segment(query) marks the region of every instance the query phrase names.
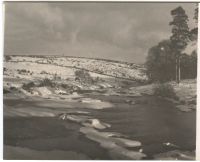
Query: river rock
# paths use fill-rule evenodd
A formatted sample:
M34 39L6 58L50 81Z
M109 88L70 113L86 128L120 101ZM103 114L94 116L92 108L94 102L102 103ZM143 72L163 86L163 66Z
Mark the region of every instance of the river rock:
M97 119L89 119L82 124L85 126L87 126L92 127L98 129L104 129L110 127L111 127L111 125L106 123L101 122Z
M114 141L118 144L124 147L137 147L141 146L141 142L127 139L123 138L113 138Z
M121 159L126 160L139 160L147 156L143 153L138 151L133 151L128 149L122 144L127 145L127 142L130 142L130 140L126 140L119 138L113 138L111 134L113 133L105 132L100 132L94 129L95 128L86 127L82 127L81 129L80 127L80 132L82 132L88 138L94 141L99 143L101 147L102 147L108 150L109 153L112 158L112 159L117 160ZM133 144L132 141L131 143Z
M176 150L172 150L174 151L171 151L163 153L158 154L154 156L154 159L159 160L195 160L195 154L194 152L184 151Z
M176 106L180 111L184 112L188 112L192 110L189 106L190 105L178 105Z

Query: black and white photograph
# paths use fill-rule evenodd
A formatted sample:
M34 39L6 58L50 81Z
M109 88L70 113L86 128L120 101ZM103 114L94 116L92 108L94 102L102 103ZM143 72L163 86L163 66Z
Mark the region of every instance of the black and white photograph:
M196 160L196 147L197 73L198 7L198 2L147 2L115 1L6 1L2 3L4 8L3 41L3 116L3 160L10 160Z

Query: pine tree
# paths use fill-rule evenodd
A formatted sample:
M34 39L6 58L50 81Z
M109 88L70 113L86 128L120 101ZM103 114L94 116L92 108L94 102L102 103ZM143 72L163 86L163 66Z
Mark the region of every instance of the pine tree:
M157 81L161 82L165 82L169 81L174 80L175 72L174 70L175 66L175 61L174 56L171 49L171 41L169 40L163 40L155 46L149 49L145 64L146 66L146 73L150 81L157 82Z
M197 25L198 21L198 4L197 2L194 14L194 17L193 17Z
M171 14L173 18L173 21L168 24L172 26L172 35L170 38L172 44L172 48L175 55L176 61L176 79L177 83L179 83L181 78L180 69L180 60L182 51L184 50L187 45L187 43L189 39L189 28L187 22L188 22L188 18L187 14L186 14L184 9L180 6L175 9L171 11Z
M193 19L195 20L196 25L190 32L191 40L194 40L194 37L197 41L198 31L198 4L197 2L196 7L194 11L194 15Z

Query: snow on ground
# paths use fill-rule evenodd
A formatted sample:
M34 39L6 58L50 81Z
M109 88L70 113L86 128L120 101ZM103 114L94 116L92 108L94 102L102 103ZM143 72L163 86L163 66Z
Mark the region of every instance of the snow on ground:
M100 100L88 98L84 98L80 101L83 103L92 103L90 102L100 103L102 101Z
M25 76L31 79L33 77L39 77L43 78L50 75L54 75L56 74L61 77L65 79L68 78L74 77L74 75L75 69L71 68L64 68L59 66L48 64L40 64L33 62L6 62L5 64L4 62L4 67L5 67L9 70L10 70L13 75L22 77L17 72L17 70L28 70L34 74L30 75L23 75L23 77Z
M140 151L139 152L139 148L137 151L133 151L127 148L131 148L140 147L142 144L138 141L132 140L122 137L123 136L118 133L107 132L99 131L97 130L102 130L111 127L111 125L103 122L98 119L91 118L90 116L82 115L70 115L64 114L66 115L61 115L61 119L64 120L69 120L81 124L83 127L80 128L80 132L82 133L88 138L94 141L99 143L103 148L107 149L112 159L127 159L131 159L138 160L143 158L147 156L146 155Z
M84 126L91 127L98 129L103 129L111 127L111 125L103 122L99 122L101 121L98 119L88 119L88 122L83 124Z
M46 87L36 87L35 90L37 92L40 94L44 97L46 97L52 94L52 92Z
M196 98L196 92L197 88L196 81L195 79L190 79L186 80L182 80L180 84L179 85L175 83L172 83L172 86L173 84L177 95L179 96L181 100L186 100L194 98Z
M27 57L21 56L10 56L13 62L14 61L26 61L35 62L41 60L41 58L39 57L33 57L25 56Z
M147 79L145 75L142 72L143 68L136 65L134 66L130 66L130 64L125 64L105 61L103 60L98 60L82 58L74 58L66 57L64 58L57 58L52 60L52 62L57 64L60 65L67 66L71 66L81 68L99 73L101 73L109 75L116 77L121 77L130 79L145 80Z
M129 160L131 159L138 160L143 158L147 156L145 154L138 151L133 151L126 148L128 147L132 147L132 148L136 147L141 146L141 143L139 141L135 141L118 137L117 139L115 136L115 134L114 134L110 136L111 133L105 132L100 132L93 128L89 127L82 127L81 129L80 127L80 132L82 132L88 138L94 141L99 143L102 147L108 150L111 157L115 160L115 159L120 160L118 159Z
M5 63L4 67L13 69L13 66L19 69L25 69L33 71L39 73L42 71L46 71L47 73L50 69L51 73L52 73L60 75L73 75L74 70L71 69L76 68L83 69L90 71L92 76L97 77L102 77L106 75L114 77L118 77L130 79L135 80L147 80L147 78L143 71L144 69L142 66L134 64L122 63L118 63L110 61L83 58L61 57L57 57L53 56L49 57L45 57L37 58L39 57L18 56L11 56L11 60L8 61L10 62L5 62ZM15 64L12 65L12 64L14 60ZM66 67L70 67L70 68L66 68ZM34 68L31 67L34 66ZM65 66L65 68L62 67Z
M123 63L118 63L109 61L90 59L82 58L60 57L51 56L44 57L12 56L8 61L4 61L4 88L7 88L9 90L12 85L16 85L19 90L26 95L31 96L36 96L52 98L66 98L65 94L67 95L77 90L105 90L119 86L115 79L119 77L136 80L144 80L143 74L141 71L141 67L133 64ZM22 89L22 85L31 82L35 83L40 82L47 78L51 80L57 85L51 90L47 87L43 87L38 88L30 87L30 93L26 90ZM78 80L75 74L76 70L84 69L87 70L92 79L89 81L93 81L96 83ZM91 101L89 104L95 103L94 107L98 109L105 107L109 107L112 106L108 104L96 103L96 101ZM58 95L53 97L52 94ZM57 87L62 85L64 87ZM86 100L81 102L87 102Z
M87 106L87 108L94 109L102 109L114 107L112 106L114 105L108 102L103 101L89 98L83 98L82 97L81 102L86 104Z
M176 94L179 98L181 100L186 100L191 99L195 97L196 97L196 80L194 79L190 79L186 80L180 80L182 81L178 84L174 82L169 82L169 84L171 84L174 88ZM132 93L136 95L136 96L140 96L142 94L152 95L153 93L153 88L154 88L156 84L148 84L148 85L133 87L130 88L130 93Z
M165 99L170 101L177 105L176 106L176 107L183 112L188 112L196 109L196 89L197 91L196 79L189 79L185 80L180 80L182 81L178 84L175 82L169 82L173 87L177 97L178 97L178 101L174 99L169 98L165 98ZM131 96L140 96L144 94L147 95L153 95L153 90L155 86L155 84L150 84L148 85L133 87L130 88L130 92Z

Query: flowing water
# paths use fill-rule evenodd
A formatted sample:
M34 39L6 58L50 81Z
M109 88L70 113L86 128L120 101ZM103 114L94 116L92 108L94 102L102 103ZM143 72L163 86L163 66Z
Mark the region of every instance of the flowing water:
M187 113L179 111L173 104L167 101L149 96L135 97L109 96L98 95L86 96L112 103L114 107L98 110L84 107L83 103L69 103L59 104L55 107L56 103L54 103L52 107L51 101L47 100L42 101L46 104L38 105L37 101L31 100L33 101L6 99L4 101L4 110L8 107L28 109L30 107L37 109L46 109L53 110L55 114L56 108L58 113L67 111L68 110L80 110L89 112L90 117L94 118L111 125L112 126L102 131L111 132L117 132L126 136L130 139L140 141L142 144L141 148L146 155L148 159L153 158L153 155L175 149L184 150L195 150L196 134L196 111L187 112ZM107 151L97 143L85 137L79 130L81 126L77 123L65 120L59 120L57 116L55 117L14 117L4 117L4 159L65 159L69 156L69 159L111 159ZM136 104L131 104L126 102L127 100L131 100L131 102L136 102ZM173 145L168 146L163 143L169 143ZM63 106L67 104L67 109ZM51 155L47 156L51 151Z

